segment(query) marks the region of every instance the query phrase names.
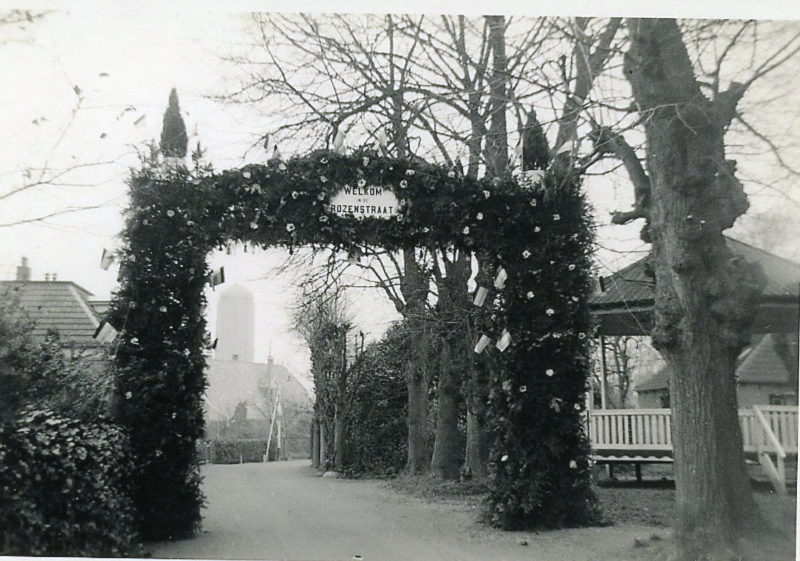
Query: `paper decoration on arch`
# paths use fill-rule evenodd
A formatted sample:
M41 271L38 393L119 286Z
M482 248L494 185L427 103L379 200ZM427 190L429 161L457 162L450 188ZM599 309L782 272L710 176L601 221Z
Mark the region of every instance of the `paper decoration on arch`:
M475 306L482 307L488 294L488 289L484 287L479 287L474 298L473 303Z
M113 253L104 248L102 253L100 265L103 270L108 270L111 265L115 260L115 257Z
M505 285L505 281L506 281L508 277L507 273L504 268L500 267L497 273L496 277L494 281L494 285L498 290L503 289Z
M104 319L99 325L93 334L93 338L98 341L102 343L110 343L114 341L118 334L118 331L109 323Z
M484 351L491 341L486 335L481 335L481 336L474 349L475 354L480 354Z
M509 346L511 342L511 338L510 334L507 329L502 332L501 336L496 345L496 348L502 352Z

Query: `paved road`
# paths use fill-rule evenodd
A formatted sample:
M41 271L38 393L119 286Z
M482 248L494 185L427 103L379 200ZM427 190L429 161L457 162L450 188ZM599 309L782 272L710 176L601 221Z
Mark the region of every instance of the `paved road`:
M653 530L644 528L593 528L541 533L509 533L488 529L476 523L477 511L474 505L431 503L386 489L381 482L320 478L306 461L262 464L214 465L204 467L204 489L208 499L203 532L194 539L153 545L153 557L174 558L296 560L351 560L359 554L364 561L490 561L620 559L629 558L634 536L651 534ZM527 539L530 545L519 545L520 539Z

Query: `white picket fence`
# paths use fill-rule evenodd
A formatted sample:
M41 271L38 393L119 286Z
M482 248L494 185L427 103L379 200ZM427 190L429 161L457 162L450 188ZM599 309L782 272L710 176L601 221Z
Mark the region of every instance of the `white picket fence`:
M673 446L671 424L671 411L667 409L616 409L612 410L589 410L588 425L594 458L598 461L662 462L671 461ZM798 456L798 406L771 406L763 405L739 410L745 453L754 453L779 492L784 493L786 479L784 461L788 455Z

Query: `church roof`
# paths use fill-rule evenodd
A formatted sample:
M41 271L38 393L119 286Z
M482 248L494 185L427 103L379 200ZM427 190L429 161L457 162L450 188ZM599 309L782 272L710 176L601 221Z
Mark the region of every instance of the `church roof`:
M81 345L99 345L93 336L99 324L99 318L87 299L93 294L71 281L0 281L0 293L5 297L18 298L19 305L34 325L32 335L35 340L43 341L50 330L57 331L66 344Z
M284 366L273 362L263 363L221 360L209 360L206 372L208 384L205 396L207 414L210 420L229 419L240 402L245 402L248 406L248 417L264 418L266 412L258 410L270 388L280 388L282 401L286 404L291 403L310 407L311 399L307 391L296 377Z

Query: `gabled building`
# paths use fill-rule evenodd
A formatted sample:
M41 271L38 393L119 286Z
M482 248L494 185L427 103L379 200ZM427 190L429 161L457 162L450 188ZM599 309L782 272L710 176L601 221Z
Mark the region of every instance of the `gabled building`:
M296 376L284 366L274 362L270 355L266 363L254 362L255 341L254 308L254 294L244 287L235 285L221 293L217 310L215 358L208 361L205 399L206 437L211 442L218 441L269 441L271 453L277 452L279 458L304 458L309 456L313 402L308 392Z
M233 360L209 360L206 374L208 383L205 398L207 436L208 440L268 439L271 430L273 444L280 437L281 458L308 458L313 402L308 392L298 379L284 366L276 363L270 358L266 364Z
M72 281L58 281L55 274L47 275L43 281L31 280L31 272L26 258L22 258L22 264L17 269L16 281L0 281L0 298L15 300L25 315L33 323L32 337L35 342L43 342L50 332L58 332L65 347L99 347L100 343L93 337L100 323L100 317L93 307L91 301L92 293Z
M643 258L609 276L599 278L600 290L591 297L590 306L601 336L620 335L649 335L652 327L654 300L654 280L648 272L647 258ZM759 265L766 276L766 284L761 294L759 307L753 325L753 333L798 333L798 313L800 309L800 265L745 243L726 237L728 247L734 256Z
M782 334L767 334L754 339L754 343L741 353L736 370L738 406L746 408L755 405L798 405L798 345L797 338ZM643 409L669 407L669 372L666 366L650 377L635 385L635 391L638 395L638 407Z
M738 399L740 407L748 407L754 404L776 404L796 405L798 392L798 337L800 314L800 265L745 243L726 237L728 248L734 256L759 265L767 279L753 323L751 344L740 356L737 368ZM647 258L639 260L608 277L600 279L600 290L593 295L590 302L599 337L614 336L648 336L652 328L655 290L654 279L648 271ZM669 405L668 386L669 373L664 367L635 385L639 408L654 408L665 407Z

